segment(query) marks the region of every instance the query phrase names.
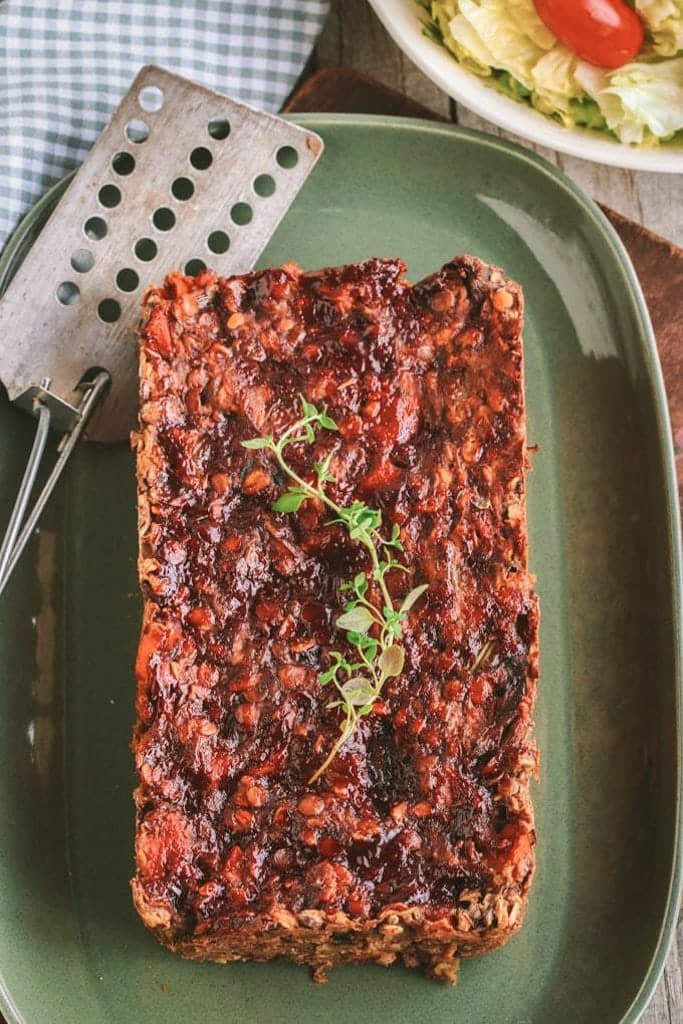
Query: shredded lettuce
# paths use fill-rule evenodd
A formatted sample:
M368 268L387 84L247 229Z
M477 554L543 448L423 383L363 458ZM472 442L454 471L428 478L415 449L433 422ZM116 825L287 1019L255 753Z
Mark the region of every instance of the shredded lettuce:
M529 99L531 95L531 90L527 88L518 80L512 76L509 72L503 71L495 75L496 85L499 90L512 98L519 101L525 101Z
M632 0L644 20L648 39L641 58L612 72L588 65L557 40L538 17L533 0L415 0L427 12L434 38L440 40L466 69L490 80L498 90L518 101L525 102L568 127L584 127L614 135L622 142L639 145L666 142L683 130L683 57L673 56L683 48L683 0Z
M585 95L581 100L570 100L570 106L573 122L577 126L600 131L610 131L605 118L597 101Z

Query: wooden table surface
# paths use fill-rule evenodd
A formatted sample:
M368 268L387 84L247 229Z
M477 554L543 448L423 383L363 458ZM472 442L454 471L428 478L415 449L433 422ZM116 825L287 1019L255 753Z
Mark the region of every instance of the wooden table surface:
M454 103L410 62L393 42L365 0L331 0L331 11L316 50L315 65L318 69L327 65L348 67L365 73L458 123L509 138L531 148L562 169L592 197L671 241L683 247L683 175L662 175L605 167L560 154L529 143L501 130ZM641 1018L641 1024L683 1024L683 917L682 913L662 978L647 1009ZM576 1024L617 1024L617 1021L597 1021ZM533 1024L553 1024L539 1021Z

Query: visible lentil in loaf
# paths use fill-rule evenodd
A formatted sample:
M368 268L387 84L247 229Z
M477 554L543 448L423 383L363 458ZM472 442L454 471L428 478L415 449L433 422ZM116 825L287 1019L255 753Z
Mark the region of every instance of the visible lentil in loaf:
M533 870L534 830L528 783L538 756L530 734L538 668L537 605L527 567L521 289L496 269L464 255L412 287L399 260L379 260L306 274L293 265L221 280L207 270L193 279L176 274L146 293L141 340L140 429L136 436L143 624L137 663L137 721L133 743L138 774L135 903L144 921L166 945L185 956L219 961L283 956L312 965L319 980L334 964L369 959L388 964L398 957L453 982L459 958L498 946L518 928ZM422 581L430 585L405 626L406 670L385 685L384 698L316 784L306 783L337 737L339 720L316 676L345 640L333 624L343 602L339 585L366 567L364 552L312 501L294 515L275 514L270 505L287 485L266 453L244 450L240 440L286 428L298 415L298 393L331 412L340 432L321 432L314 446L288 449L297 472L311 477L312 463L333 449L331 497L343 504L358 498L381 509L387 529L398 523L410 575L390 574L389 587L397 596ZM487 643L490 654L472 671Z

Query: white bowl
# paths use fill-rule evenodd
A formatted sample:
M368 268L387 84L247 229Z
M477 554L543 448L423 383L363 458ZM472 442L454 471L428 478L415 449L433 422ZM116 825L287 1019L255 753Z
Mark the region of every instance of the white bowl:
M371 5L396 43L419 68L441 88L457 101L476 113L503 128L533 142L570 155L604 164L645 171L683 173L683 146L647 147L639 148L623 144L588 130L566 128L526 104L519 103L498 92L482 79L464 69L447 50L423 35L421 18L424 14L413 0L370 0Z

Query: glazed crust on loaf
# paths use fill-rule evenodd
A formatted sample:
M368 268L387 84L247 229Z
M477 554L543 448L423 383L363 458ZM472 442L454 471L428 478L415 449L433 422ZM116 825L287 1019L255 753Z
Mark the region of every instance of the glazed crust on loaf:
M531 730L538 671L538 607L527 565L521 289L498 269L463 255L414 286L408 283L400 260L381 260L307 273L292 265L223 279L208 271L193 278L175 274L145 295L141 333L140 426L136 437L143 623L137 662L137 722L132 740L138 774L135 904L144 922L166 946L186 957L218 961L288 958L311 965L319 981L333 965L366 960L420 964L435 976L453 982L459 959L498 947L519 928L533 871L535 834L528 784L538 761ZM364 552L317 502L306 501L294 515L277 514L271 506L288 484L266 451L246 450L240 441L268 433L278 435L300 416L299 394L333 416L340 430L319 432L314 444L288 448L288 458L299 474L312 479L313 463L333 451L329 494L340 505L358 499L382 510L385 531L398 524L409 574L393 571L386 579L396 599L421 582L430 586L404 624L405 667L320 779L307 783L338 737L340 714L318 681L332 650L350 651L334 621L345 601L340 585L368 567Z

